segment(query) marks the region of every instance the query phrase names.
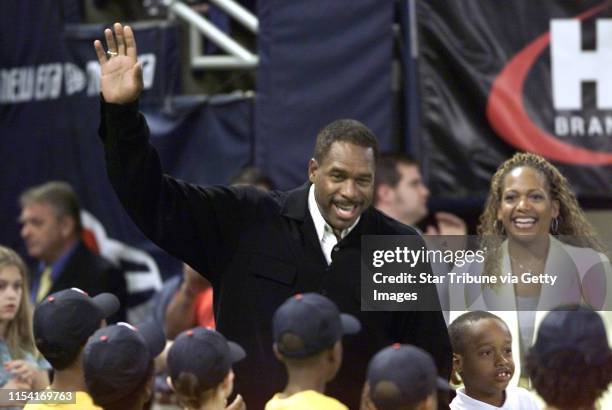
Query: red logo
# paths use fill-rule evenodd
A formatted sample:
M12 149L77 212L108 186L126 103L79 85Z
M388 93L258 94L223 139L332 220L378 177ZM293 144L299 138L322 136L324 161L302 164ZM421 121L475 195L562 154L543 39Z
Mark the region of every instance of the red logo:
M550 31L538 37L513 57L494 81L488 100L486 113L493 130L506 142L521 150L535 153L555 161L577 165L605 165L612 164L612 153L600 152L580 147L561 141L546 131L537 126L528 116L522 98L525 80L530 70L538 58L550 44ZM607 8L608 4L602 4L576 16L580 20L586 20Z

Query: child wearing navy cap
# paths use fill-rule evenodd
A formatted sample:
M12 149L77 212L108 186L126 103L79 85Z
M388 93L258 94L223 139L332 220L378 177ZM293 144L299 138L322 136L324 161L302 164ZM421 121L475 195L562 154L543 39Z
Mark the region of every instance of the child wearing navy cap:
M83 355L83 368L86 385L95 404L106 410L142 410L144 404L150 399L153 387L154 367L154 360L164 349L166 341L165 336L159 325L153 322L147 322L135 327L126 323L120 322L114 325L103 328L95 332L85 347Z
M438 376L436 366L430 354L415 346L395 344L378 352L370 361L368 366L366 392L362 408L374 408L378 410L437 410L437 397L438 391L449 391L449 384Z
M186 409L201 410L220 410L225 409L227 398L232 394L234 375L232 365L246 356L245 352L238 344L226 340L222 334L210 328L197 327L181 333L175 340L168 353L167 364L168 374L168 383L177 393L179 404ZM247 408L239 394L228 408L238 410Z
M547 403L547 410L573 410L577 409L592 410L596 408L595 404L612 382L612 355L603 321L599 314L587 307L574 305L556 308L547 314L538 330L536 342L527 355L527 370L537 392ZM602 405L601 409L609 409Z
M285 365L288 375L288 380L284 391L275 395L266 405L265 410L304 409L339 410L347 410L347 407L335 399L324 395L325 385L334 378L340 367L342 359L342 348L341 339L344 334L353 334L359 332L361 326L356 318L347 314L341 314L335 304L324 296L315 293L297 294L290 298L278 308L273 317L274 352L277 358Z
M82 356L84 348L90 336L104 324L105 319L109 318L119 310L120 304L117 297L109 293L102 293L92 298L79 288L71 288L60 291L48 296L37 306L34 314L33 329L36 345L39 350L52 366L54 370L53 382L48 389L61 392L68 391L75 391L75 404L61 403L29 403L25 406L25 410L66 409L96 410L100 408L93 404L92 400L87 392L82 367Z

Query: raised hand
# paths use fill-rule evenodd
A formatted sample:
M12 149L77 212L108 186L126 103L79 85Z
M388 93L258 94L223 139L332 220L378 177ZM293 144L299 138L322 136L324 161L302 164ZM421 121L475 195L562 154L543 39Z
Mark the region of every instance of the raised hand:
M435 218L437 222L437 226L428 226L424 234L431 235L467 235L467 228L466 224L462 219L455 215L450 213L444 212L439 212L435 214Z
M132 29L128 26L123 27L120 23L114 23L114 33L110 28L104 31L107 48L107 52L104 51L101 41L95 39L94 46L101 68L101 76L100 81L101 91L105 101L110 103L121 104L129 103L135 101L139 96L143 88L142 71L141 65L137 61L137 54L135 38Z

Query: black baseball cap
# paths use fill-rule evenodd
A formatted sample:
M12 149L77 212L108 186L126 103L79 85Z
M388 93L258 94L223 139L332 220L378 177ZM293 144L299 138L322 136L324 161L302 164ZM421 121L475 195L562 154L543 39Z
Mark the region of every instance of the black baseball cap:
M135 393L136 390L150 373L151 362L164 350L166 340L163 330L157 323L150 321L135 326L122 322L97 330L84 348L83 362L84 378L89 391L96 404L101 405L111 403Z
M167 362L168 372L173 382L179 379L180 373L191 373L198 379L199 388L203 391L216 386L223 381L229 372L233 363L243 359L246 355L242 347L235 343L227 340L222 334L210 328L197 327L181 333L175 340L168 353Z
M558 307L549 312L542 321L537 332L537 339L530 352L538 361L545 365L554 354L562 350L574 352L584 357L587 363L591 365L597 365L606 360L612 353L608 340L605 326L599 314L589 307L576 305Z
M78 352L96 330L100 328L102 320L111 316L119 309L120 304L118 298L111 293L104 293L91 297L81 289L75 288L70 288L52 294L43 299L35 309L33 317L33 331L36 345L39 351L51 362L62 357Z
M345 334L353 334L359 332L361 328L360 322L352 315L340 313L336 304L329 299L317 293L306 293L293 296L283 303L276 311L273 317L273 334L274 340L280 353L287 357L296 358L303 358L317 353L332 346ZM288 334L292 336L294 342L290 348L282 342L283 338Z
M418 403L438 390L449 391L449 383L438 376L435 364L430 354L415 346L403 344L395 344L383 349L373 356L368 365L367 376L371 401L380 409L395 408L401 406L410 406Z

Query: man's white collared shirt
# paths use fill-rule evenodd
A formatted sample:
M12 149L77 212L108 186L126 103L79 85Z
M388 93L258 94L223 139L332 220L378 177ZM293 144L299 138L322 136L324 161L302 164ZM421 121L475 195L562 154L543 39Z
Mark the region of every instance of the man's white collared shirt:
M328 265L331 264L332 260L331 255L334 248L338 242L338 240L334 233L332 228L324 219L318 207L314 193L314 185L311 185L309 190L308 205L309 211L314 224L317 235L324 255ZM359 221L361 216L359 216L351 226L341 232L341 239L347 236L357 224Z

